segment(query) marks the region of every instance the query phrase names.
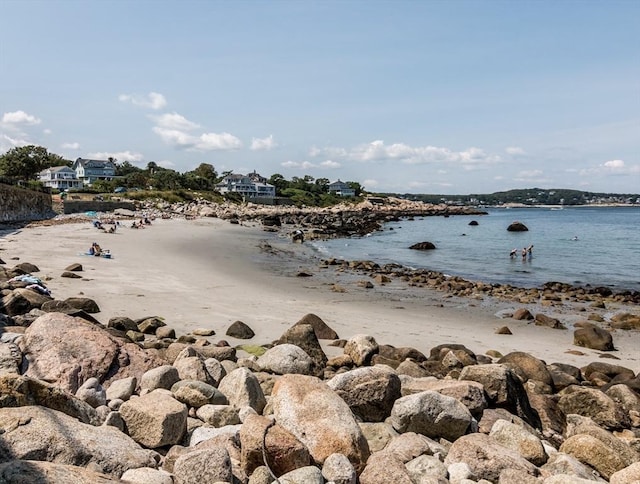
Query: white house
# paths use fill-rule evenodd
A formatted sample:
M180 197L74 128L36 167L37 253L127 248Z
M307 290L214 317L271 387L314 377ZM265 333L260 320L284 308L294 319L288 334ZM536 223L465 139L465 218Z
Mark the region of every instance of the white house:
M257 198L275 198L276 195L275 186L270 184L266 183L266 178L260 176L255 171L249 175L231 174L223 178L216 186L217 190L221 193L237 193L248 199Z
M355 190L345 183L338 179L338 180L329 184L328 189L329 193L344 197L353 197L356 195Z
M74 163L72 167L76 174L77 178L81 180L83 184L89 186L96 181L101 180L110 181L116 178L116 166L112 161L106 160L95 160L78 158Z
M45 187L49 187L54 189L61 190L76 188L80 188L82 185L82 181L77 178L76 173L73 169L67 166L58 166L56 167L51 167L44 170L39 173L39 179Z

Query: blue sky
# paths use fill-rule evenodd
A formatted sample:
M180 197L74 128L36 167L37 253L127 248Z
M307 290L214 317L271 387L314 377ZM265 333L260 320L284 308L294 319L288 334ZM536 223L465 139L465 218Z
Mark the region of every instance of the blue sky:
M209 162L220 172L275 174L358 181L370 191L454 194L485 193L516 188L571 188L600 192L639 193L640 185L640 2L636 1L123 1L0 0L0 154L17 145L38 144L66 157L116 158L143 167L151 161L183 173Z

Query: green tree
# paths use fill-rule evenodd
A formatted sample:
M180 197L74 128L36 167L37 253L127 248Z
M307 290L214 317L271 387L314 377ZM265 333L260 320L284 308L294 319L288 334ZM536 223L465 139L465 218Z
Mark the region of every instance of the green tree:
M191 172L196 176L206 179L213 183L217 180L218 175L213 165L206 163L201 163L198 167Z
M72 162L63 158L62 156L48 152L47 149L41 146L29 145L27 146L13 148L0 157L0 175L15 179L28 181L36 178L39 172L47 168L54 166L71 166Z
M128 161L125 161L121 163L116 163L116 176L126 176L132 173L142 172L143 170L140 168L135 166Z
M123 184L130 188L147 188L149 184L149 179L146 171L142 170L137 171L133 171L124 176L124 182Z
M330 183L330 180L326 178L317 178L314 183L315 189L316 192L323 193L328 193L328 187Z
M356 197L361 195L364 190L364 188L360 183L351 181L347 181L346 184L351 188L355 190L355 195Z
M275 186L277 195L281 195L283 191L289 188L290 184L284 177L282 174L276 173L271 176L268 181L270 184Z
M153 185L155 189L160 190L174 190L182 188L182 184L183 176L179 173L174 170L168 169L164 169L158 168L155 172L153 176Z

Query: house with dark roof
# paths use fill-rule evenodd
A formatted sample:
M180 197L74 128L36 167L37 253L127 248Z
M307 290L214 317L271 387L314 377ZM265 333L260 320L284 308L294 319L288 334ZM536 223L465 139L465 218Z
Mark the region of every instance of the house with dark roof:
M72 168L75 172L78 179L81 180L84 185L90 186L95 182L100 180L107 181L113 181L116 177L116 166L112 161L106 160L96 160L79 158L73 163Z
M77 178L76 173L73 169L67 166L58 166L54 167L50 167L40 172L38 176L39 179L45 187L48 187L62 191L66 189L80 188L82 185L82 181Z

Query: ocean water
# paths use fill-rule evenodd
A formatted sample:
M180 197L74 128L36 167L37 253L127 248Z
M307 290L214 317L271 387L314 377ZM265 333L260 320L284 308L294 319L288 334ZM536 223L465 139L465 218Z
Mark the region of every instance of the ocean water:
M408 267L429 269L474 280L525 287L538 287L551 280L575 285L608 286L616 290L640 290L640 207L565 207L561 209L537 208L505 209L487 209L488 215L438 217L425 217L386 224L383 231L370 234L364 237L311 242L322 257L334 257L349 260L370 260L380 263L398 263ZM428 241L435 244L436 250L420 251L408 249L413 243ZM520 221L529 228L527 232L510 232L506 229L513 221ZM534 246L531 257L521 258L522 247ZM513 259L509 254L515 247L519 252ZM477 227L468 224L473 220L478 221Z

